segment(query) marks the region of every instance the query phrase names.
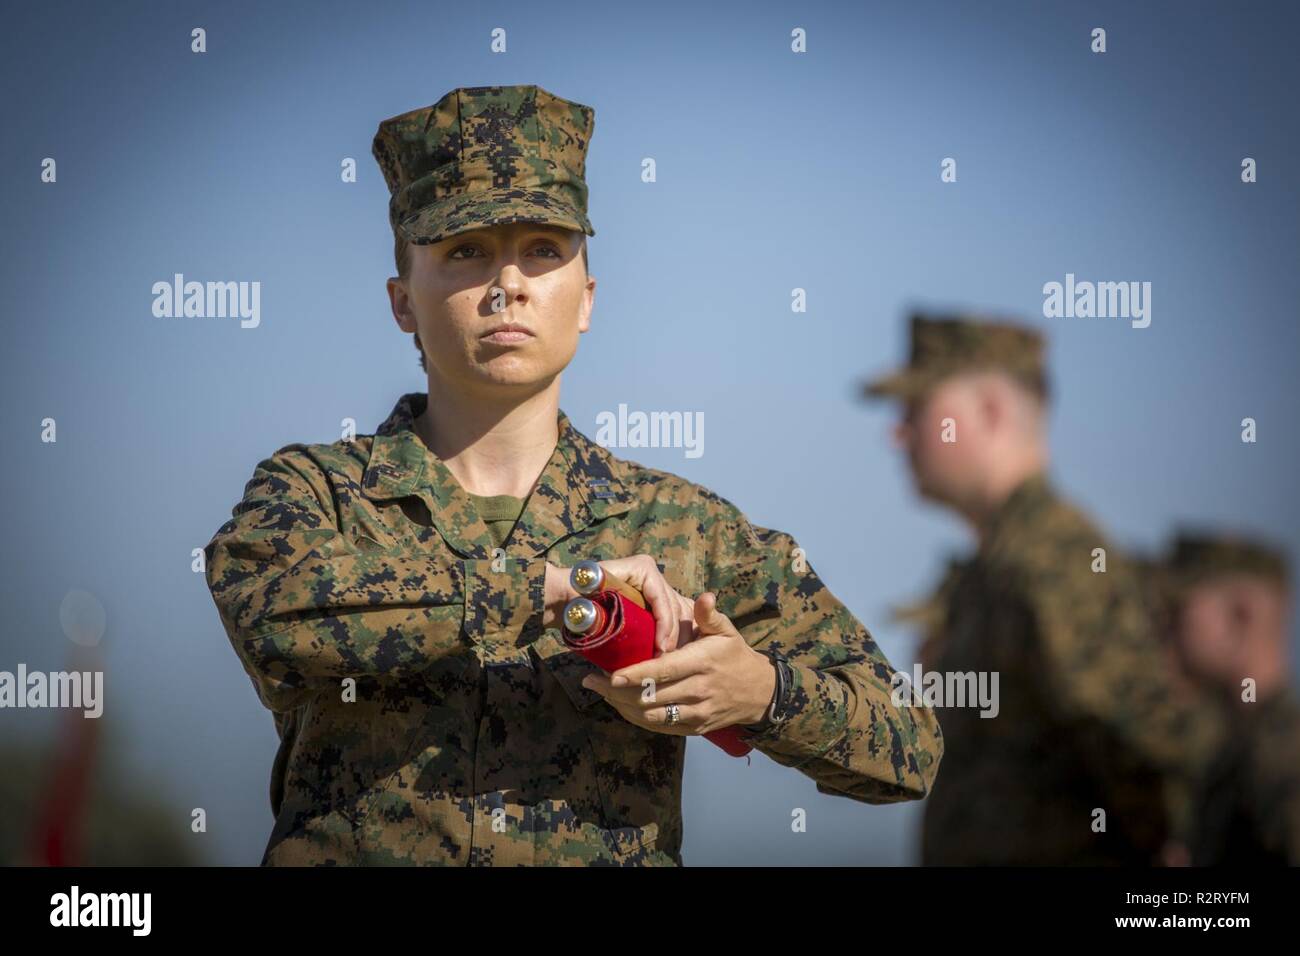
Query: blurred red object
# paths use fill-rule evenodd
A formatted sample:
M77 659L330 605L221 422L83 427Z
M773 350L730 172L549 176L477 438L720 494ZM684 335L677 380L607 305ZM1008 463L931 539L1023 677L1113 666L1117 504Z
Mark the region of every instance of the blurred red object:
M70 708L62 712L47 783L38 796L29 846L29 859L36 866L68 866L87 865L83 840L89 805L90 785L102 717L86 717L82 709ZM69 670L88 672L102 669L101 657L93 649L76 648L69 663Z

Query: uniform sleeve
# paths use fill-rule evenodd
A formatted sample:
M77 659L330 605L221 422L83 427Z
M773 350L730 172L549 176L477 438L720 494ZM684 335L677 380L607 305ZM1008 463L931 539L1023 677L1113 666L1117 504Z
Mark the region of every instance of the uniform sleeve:
M1046 705L1055 709L1063 721L1099 725L1113 743L1162 773L1165 784L1165 801L1173 833L1186 835L1191 825L1191 795L1223 739L1224 727L1215 710L1187 693L1177 682L1161 646L1130 565L1103 542L1077 540L1074 547L1050 560L1031 562L1021 581L1021 598L1029 607L1043 668L1043 695ZM1103 546L1111 557L1106 571L1092 571L1093 551ZM1095 755L1100 767L1115 762L1113 753Z
M894 703L891 688L894 671L866 629L823 584L789 534L752 525L735 507L727 507L711 528L705 588L716 592L719 606L755 650L780 649L790 661L794 680L787 719L750 737L751 744L775 761L812 777L820 792L854 798L869 803L888 803L925 797L933 783L943 751L942 734L932 709Z
M482 640L511 640L529 618L542 612L545 566L542 560L511 559L498 571L491 560L447 560L430 554L388 549L365 539L355 541L339 531L329 481L303 445L290 445L258 464L242 498L206 547L206 579L229 639L265 705L273 711L288 710L326 687L335 691L344 677L401 676L421 671L442 656L469 647L461 632Z

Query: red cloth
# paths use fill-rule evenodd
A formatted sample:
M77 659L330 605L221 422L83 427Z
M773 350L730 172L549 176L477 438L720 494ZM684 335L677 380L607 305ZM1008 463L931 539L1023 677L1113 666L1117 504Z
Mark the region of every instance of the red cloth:
M597 623L583 635L576 635L564 628L564 640L569 647L608 673L653 658L655 622L652 614L616 591L606 590L589 596L598 609ZM708 732L703 736L732 756L745 756L754 748L745 741L741 727L731 726Z

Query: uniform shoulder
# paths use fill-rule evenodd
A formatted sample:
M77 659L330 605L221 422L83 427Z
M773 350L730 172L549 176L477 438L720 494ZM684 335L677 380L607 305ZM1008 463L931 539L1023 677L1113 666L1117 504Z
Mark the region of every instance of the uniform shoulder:
M293 442L281 446L262 460L284 465L323 472L342 472L355 475L358 480L365 469L370 457L374 439L374 435L358 435L348 441L342 439L328 443Z
M695 594L708 590L717 594L720 608L734 621L755 615L770 616L780 612L774 602L775 582L786 580L798 563L790 559L798 544L787 533L753 524L737 504L707 486L668 471L647 467L636 462L620 460L617 474L634 502L626 522L641 535L642 543L653 542L662 567L677 569L685 587ZM799 572L801 594L811 593L819 584L810 568Z
M1116 550L1099 524L1083 509L1051 489L1045 489L1030 501L1021 503L1013 517L1003 525L985 554L988 564L1011 585L1021 587L1032 596L1042 597L1042 588L1050 589L1060 582L1110 584L1117 575L1127 574L1127 559ZM1104 568L1111 577L1092 571L1093 567Z
M735 521L744 520L744 515L736 504L708 487L668 471L647 466L632 460L620 458L611 454L609 457L626 490L635 499L635 506L650 515L661 516L670 512L683 516L694 513L702 519L715 520L720 517Z
M248 485L265 484L271 491L281 494L292 494L294 489L310 488L322 505L333 500L342 487L359 491L369 462L374 435L358 435L351 439L325 443L293 442L282 445L257 463Z
M1042 523L1044 534L1059 547L1072 547L1080 543L1090 543L1096 546L1105 546L1108 538L1099 523L1079 505L1057 494L1053 494L1047 502L1043 512Z
M655 526L676 536L690 537L692 548L718 558L767 552L776 546L785 551L790 545L783 532L755 525L736 503L705 485L664 470L649 467L637 462L610 456L611 463L629 495L633 498L633 509L627 520L632 527Z

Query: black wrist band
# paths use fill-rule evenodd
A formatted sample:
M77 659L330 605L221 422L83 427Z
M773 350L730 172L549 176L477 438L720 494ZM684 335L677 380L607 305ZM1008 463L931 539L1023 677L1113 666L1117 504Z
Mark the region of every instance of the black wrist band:
M763 716L757 724L744 725L753 732L760 732L784 720L784 703L792 682L792 674L784 655L779 651L765 652L773 665L775 677L773 694Z
M774 723L780 723L786 718L789 694L793 686L794 678L792 668L784 654L776 650L773 655L778 677L778 687L770 708L770 720Z

